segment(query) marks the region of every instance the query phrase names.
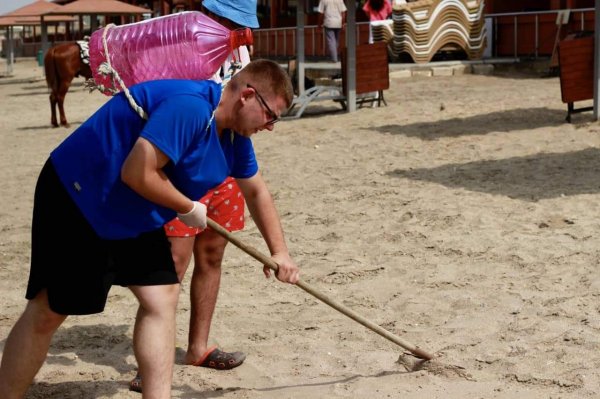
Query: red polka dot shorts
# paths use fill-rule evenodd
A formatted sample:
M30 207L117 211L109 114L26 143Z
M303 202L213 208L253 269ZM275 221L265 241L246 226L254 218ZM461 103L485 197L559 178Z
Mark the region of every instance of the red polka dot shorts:
M215 188L211 190L199 200L207 206L207 216L222 226L230 232L242 230L244 226L244 198L234 178L228 177L225 181ZM203 229L196 227L190 227L186 225L177 218L176 218L164 225L165 231L167 236L176 237L189 237L197 235L201 233Z

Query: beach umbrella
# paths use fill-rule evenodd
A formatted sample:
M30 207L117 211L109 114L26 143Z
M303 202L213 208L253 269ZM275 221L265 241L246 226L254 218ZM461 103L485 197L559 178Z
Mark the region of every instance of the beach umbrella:
M24 6L7 13L0 15L2 17L38 17L45 14L50 11L62 7L60 5L43 0L37 0Z
M103 15L122 16L127 15L131 16L136 15L151 14L152 10L146 8L133 5L117 0L76 0L63 6L58 10L54 10L49 14L58 15L91 15L91 30L92 32L97 28L96 21L96 15Z
M122 1L114 0L75 0L50 13L51 14L88 15L139 15L153 12L150 9L126 3Z
M59 9L52 10L47 14L52 15L77 15L79 16L90 15L91 31L93 32L97 27L96 15L105 15L120 16L127 15L131 16L136 15L150 14L152 11L146 8L133 5L117 0L76 0L63 6Z

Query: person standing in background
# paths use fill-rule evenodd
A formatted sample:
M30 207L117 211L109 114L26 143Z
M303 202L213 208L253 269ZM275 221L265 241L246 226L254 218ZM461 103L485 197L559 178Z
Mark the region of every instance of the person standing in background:
M367 0L362 8L365 13L368 17L370 22L378 21L382 21L388 19L392 12L392 6L389 0ZM369 28L369 43L373 43L372 26L370 23Z
M319 17L318 24L319 28L324 27L326 43L330 58L334 62L338 62L339 36L346 19L346 7L343 0L320 0L318 7Z
M165 225L165 230L171 244L172 251L178 274L182 280L193 253L194 257L194 266L190 288L190 296L191 312L189 328L189 339L185 362L189 364L219 369L229 369L241 365L246 356L240 352L225 352L215 347L208 347L208 338L213 314L220 286L221 266L227 241L209 227L205 229L190 228L176 219ZM230 232L242 230L244 226L245 201L234 178L228 177L225 181L207 193L200 201L208 207L208 216ZM203 0L203 12L220 24L231 30L247 27L258 29L259 25L256 13L256 0L239 0L234 2L227 0ZM225 85L231 73L235 73L248 64L250 60L248 47L239 47L215 75L212 80ZM230 69L235 59L239 64L238 69Z
M222 370L227 370L237 367L243 363L246 357L245 353L237 351L227 352L215 346L208 347L208 340L214 311L220 286L221 267L227 240L208 227L204 229L187 226L177 218L165 224L165 232L171 245L171 250L179 281L183 279L193 254L194 265L190 288L190 314L188 337L188 346L184 360L185 364ZM242 230L244 226L245 201L236 180L228 176L220 185L211 189L199 202L207 206L207 215L227 230L231 232ZM202 12L223 26L231 30L247 27L252 28L259 28L256 12L257 0L238 0L234 2L227 0L204 0ZM244 46L237 48L210 80L225 85L231 76L250 62L249 47ZM130 390L138 392L142 392L142 379L139 373L130 381ZM234 61L239 64L232 68Z

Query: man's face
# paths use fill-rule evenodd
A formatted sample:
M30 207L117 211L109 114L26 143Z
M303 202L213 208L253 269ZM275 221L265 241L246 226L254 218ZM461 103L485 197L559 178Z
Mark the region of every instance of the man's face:
M285 102L282 98L270 96L266 98L253 84L247 84L247 86L242 92L242 106L240 110L240 114L236 121L237 126L234 130L244 136L249 137L259 131L266 130L272 131L276 122L278 122L281 115L287 108Z

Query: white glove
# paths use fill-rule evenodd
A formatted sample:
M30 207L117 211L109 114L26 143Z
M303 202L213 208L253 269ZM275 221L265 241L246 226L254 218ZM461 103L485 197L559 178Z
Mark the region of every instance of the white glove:
M207 227L207 209L205 204L195 201L193 203L193 208L188 212L184 214L177 213L177 217L181 221L188 226L193 227L199 227L203 229Z

